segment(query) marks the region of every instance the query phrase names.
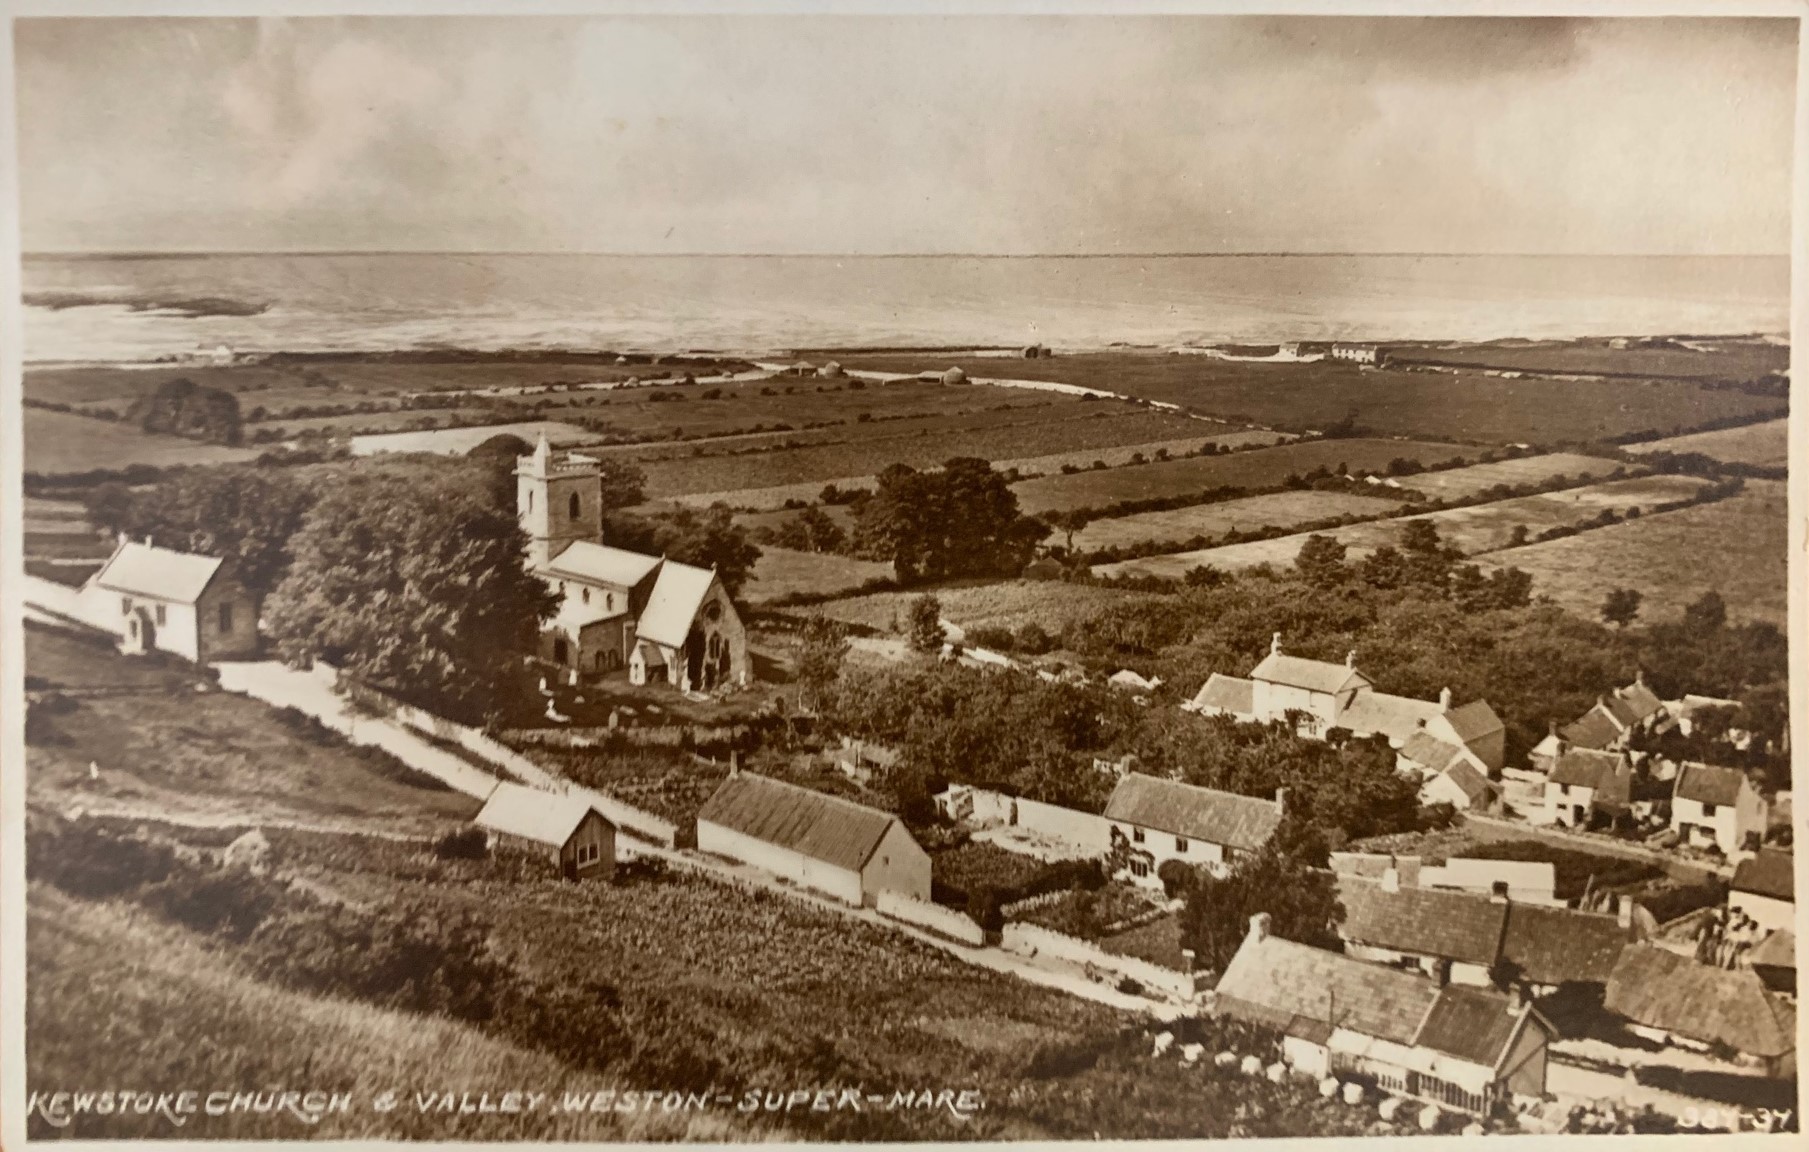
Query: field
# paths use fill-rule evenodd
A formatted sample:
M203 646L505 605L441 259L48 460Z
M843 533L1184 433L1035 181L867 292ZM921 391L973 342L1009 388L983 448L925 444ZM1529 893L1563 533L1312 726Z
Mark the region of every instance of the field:
M1374 434L1488 443L1571 443L1643 431L1682 432L1720 418L1781 409L1783 401L1729 390L1709 390L1683 380L1568 381L1534 378L1511 379L1474 372L1415 372L1364 370L1345 363L1261 364L1149 352L1109 352L1010 362L927 353L849 354L840 358L849 367L908 372L960 364L974 379L1013 378L1068 383L1163 402L1230 421L1294 430L1323 429L1355 414L1355 425Z
M596 434L572 425L549 420L522 423L411 431L356 436L350 441L353 455L424 452L448 455L464 455L494 435L514 435L532 444L543 434L553 447L566 447L594 438Z
M27 674L57 689L72 706L60 713L50 710L49 731L30 742L29 779L32 801L80 805L92 811L157 812L199 821L291 820L404 833L442 831L475 815L478 804L374 750L350 745L336 736L251 699L214 689L179 661L121 657L100 641L33 626L27 630Z
M1401 508L1401 501L1336 492L1289 491L1215 503L1092 521L1073 535L1073 548L1085 552L1111 547L1123 547L1153 541L1185 541L1197 535L1217 536L1234 529L1246 531L1269 527L1280 528L1342 516L1386 516ZM1051 540L1065 543L1065 534L1053 533Z
M1785 465L1788 461L1789 419L1771 421L1629 445L1625 449L1634 453L1654 452L1699 453L1723 462L1771 466Z
M1654 505L1687 498L1706 483L1696 479L1669 475L1637 478L1395 519L1366 522L1319 533L1336 538L1358 555L1382 546L1398 544L1403 524L1411 518L1434 522L1443 540L1470 555L1502 549L1515 529L1524 525L1533 535L1550 528L1579 524L1607 509L1623 515L1632 508L1649 509ZM1178 578L1189 569L1203 564L1231 571L1266 564L1291 565L1310 532L1266 540L1126 561L1095 567L1099 575L1143 575ZM1587 551L1594 533L1572 538Z
M1211 444L1226 448L1248 448L1254 446L1270 446L1292 439L1284 433L1252 429L1151 443L1131 444L1113 448L995 460L995 466L1000 470L1014 469L1026 477L1059 473L1064 466L1089 468L1101 463L1114 467L1143 463L1165 452L1173 456L1181 456Z
M1611 526L1576 536L1504 551L1488 556L1486 563L1518 567L1534 575L1535 591L1590 619L1596 617L1608 590L1624 587L1639 590L1643 597L1641 616L1647 620L1675 616L1691 601L1710 588L1721 592L1732 615L1786 625L1788 574L1788 516L1784 482L1748 480L1742 493L1730 499Z
M1258 450L1041 478L1015 485L1022 509L1031 515L1061 509L1096 508L1124 501L1180 496L1219 487L1264 487L1283 483L1289 475L1306 473L1322 467L1379 470L1398 457L1426 464L1440 463L1474 453L1453 444L1369 439L1310 440Z
M235 448L172 436L147 433L133 425L30 407L22 408L22 438L24 446L24 470L28 473L51 474L84 472L97 469L121 469L134 464L165 466L233 462L254 458L259 449Z
M1789 362L1789 347L1758 340L1734 338L1704 341L1655 340L1635 342L1629 347L1615 348L1606 340L1538 341L1505 341L1464 345L1408 345L1389 348L1394 361L1446 364L1554 374L1608 374L1705 379L1750 379L1785 370Z
M1032 622L1057 635L1069 621L1089 619L1096 612L1111 605L1148 600L1148 595L1060 582L1020 580L931 589L940 604L943 619L962 628L985 626L1016 628ZM811 609L828 617L884 631L899 631L911 604L921 593L885 592L830 601Z
M1469 498L1498 485L1539 485L1564 476L1580 482L1590 478L1599 478L1626 466L1608 458L1571 453L1550 453L1540 455L1476 464L1461 468L1399 478L1397 482L1402 486L1442 500L1460 500Z
M834 554L801 552L762 544L762 554L741 596L746 603L759 604L788 596L801 594L832 595L854 590L867 582L892 576L892 565Z

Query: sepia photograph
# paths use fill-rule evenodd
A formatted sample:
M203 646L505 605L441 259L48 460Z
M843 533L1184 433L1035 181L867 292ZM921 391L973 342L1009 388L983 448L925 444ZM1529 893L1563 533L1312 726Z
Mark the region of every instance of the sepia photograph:
M12 197L3 572L7 1140L803 1143L1358 1138L1355 1149L1480 1136L1741 1135L1781 1149L1799 1138L1792 710L1791 329L1800 31L1796 13L1515 15L855 11L127 15L122 9L9 15Z

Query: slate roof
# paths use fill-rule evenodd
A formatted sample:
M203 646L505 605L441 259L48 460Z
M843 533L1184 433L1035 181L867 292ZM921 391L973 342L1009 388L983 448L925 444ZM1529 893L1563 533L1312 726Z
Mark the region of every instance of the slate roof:
M1794 858L1792 852L1773 849L1762 849L1755 856L1740 863L1736 869L1731 885L1733 891L1754 894L1794 903Z
M743 771L727 778L698 813L698 821L712 823L838 867L859 872L897 819L889 813L782 781Z
M1525 1009L1512 1007L1508 997L1494 990L1449 984L1441 991L1424 1020L1415 1039L1418 1046L1491 1068L1495 1067L1517 1028Z
M1566 741L1578 748L1598 750L1607 747L1620 737L1621 729L1599 706L1592 708L1581 717L1561 729L1561 733Z
M1641 720L1645 719L1659 712L1663 706L1662 702L1643 681L1637 679L1634 683L1617 690L1617 696L1633 708Z
M1339 713L1336 724L1359 734L1382 733L1392 740L1405 741L1422 730L1426 724L1444 713L1438 701L1428 701L1370 691L1361 693Z
M1250 672L1250 680L1260 680L1292 686L1319 693L1334 694L1354 685L1366 685L1371 682L1346 664L1321 661L1271 652Z
M608 608L601 593L594 596L591 603L584 603L581 597L568 595L561 599L560 606L551 623L553 627L575 634L583 628L607 620L625 615L627 611L626 597L612 608Z
M1433 775L1442 773L1461 755L1462 749L1439 739L1421 729L1408 737L1400 749L1400 755L1420 766Z
M1103 813L1107 819L1241 850L1255 850L1269 839L1282 818L1282 806L1274 802L1158 778L1132 772L1120 778Z
M715 577L714 570L668 561L662 567L638 623L638 635L674 649L682 647Z
M1467 761L1457 761L1441 774L1458 786L1473 804L1487 795L1490 789L1489 781Z
M592 809L590 804L576 797L561 795L509 782L499 782L473 821L480 827L558 847L566 843Z
M1338 895L1347 912L1338 932L1346 941L1406 953L1434 956L1487 967L1494 964L1499 953L1508 906L1470 893L1423 888L1402 887L1393 893L1385 890L1380 883L1348 875L1337 876Z
M1780 929L1770 933L1746 954L1747 963L1755 968L1766 967L1796 969L1796 948L1794 934L1788 930Z
M1535 904L1510 903L1501 948L1501 958L1513 966L1522 978L1535 984L1606 983L1623 949L1635 941L1631 928L1621 926L1615 917Z
M162 548L136 541L126 541L120 545L93 578L97 586L113 591L128 593L176 603L191 604L197 602L223 565L223 559Z
M1759 1057L1778 1057L1795 1050L1795 1009L1770 994L1758 976L1749 969L1723 969L1647 944L1633 944L1624 949L1606 985L1605 1007L1639 1024L1703 1042L1721 1042L1737 1050Z
M1590 803L1610 808L1627 806L1630 802L1631 767L1625 766L1620 754L1581 748L1566 749L1558 759L1549 777L1552 783L1590 788L1595 791Z
M1736 803L1744 776L1739 770L1689 762L1680 765L1676 781L1674 796L1679 799L1688 799L1716 805L1732 805Z
M1213 673L1201 688L1191 702L1194 709L1214 708L1240 715L1251 715L1254 709L1253 698L1254 683L1250 680Z
M1452 709L1445 714L1445 719L1459 739L1470 744L1483 737L1505 729L1504 723L1487 702L1479 699Z
M566 578L611 585L622 588L633 588L663 563L662 558L587 541L576 541L563 549L544 566L543 572L556 578Z

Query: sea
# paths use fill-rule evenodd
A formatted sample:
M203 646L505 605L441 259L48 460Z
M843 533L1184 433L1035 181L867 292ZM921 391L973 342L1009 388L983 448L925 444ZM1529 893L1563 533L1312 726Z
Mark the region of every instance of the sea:
M1332 339L1462 341L1600 336L1785 334L1789 325L1788 257L1643 257L1288 255L1116 257L843 257L380 253L27 256L24 265L27 362L143 362L227 349L235 353L470 349L769 352L799 348L1047 346L1054 350Z

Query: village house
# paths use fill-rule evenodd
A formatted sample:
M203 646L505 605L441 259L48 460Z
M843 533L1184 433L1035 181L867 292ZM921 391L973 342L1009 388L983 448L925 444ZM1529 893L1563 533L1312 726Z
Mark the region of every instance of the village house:
M1104 812L1113 845L1123 847L1127 860L1124 870L1135 884L1159 888L1161 864L1173 859L1223 877L1241 855L1257 851L1269 840L1285 814L1286 789L1278 790L1273 801L1230 793L1128 771L1116 784Z
M1493 895L1501 884L1507 884L1508 899L1517 903L1562 904L1555 895L1555 866L1547 861L1496 860L1477 858L1448 858L1443 864L1425 863L1420 856L1357 852L1331 852L1329 861L1332 871L1380 881L1391 868L1395 872L1397 884L1402 887L1421 887Z
M517 461L518 515L530 538L527 564L559 597L558 611L542 628L539 658L575 682L626 670L632 685L666 682L686 692L708 692L751 682L745 625L715 571L602 544L602 495L600 462L576 453L555 454L543 433L533 454Z
M1368 344L1334 343L1330 349L1329 354L1332 359L1363 365L1373 365L1378 363L1379 352L1376 346Z
M931 866L929 858L896 816L848 800L742 770L731 774L700 810L697 820L697 847L702 851L745 863L856 906L873 906L880 891L890 891L927 902L931 896Z
M1217 984L1212 1001L1215 1010L1281 1031L1284 1058L1298 1070L1317 1077L1335 1074L1371 1076L1382 1089L1474 1114L1487 1114L1512 1102L1538 1100L1545 1093L1547 1051L1557 1033L1550 1023L1518 994L1444 984L1272 936L1267 913L1253 915L1249 932Z
M1425 780L1418 795L1422 805L1450 804L1459 811L1486 810L1492 807L1496 794L1496 788L1480 771L1467 761L1452 755L1450 763ZM1408 745L1423 739L1430 744L1441 743L1421 733L1410 739ZM1457 750L1445 746L1452 754ZM1434 758L1442 757L1442 753L1435 753Z
M1792 851L1766 848L1739 864L1731 881L1727 902L1729 910L1743 913L1763 929L1770 931L1794 930L1794 859Z
M1794 1078L1796 1067L1796 1026L1794 1005L1771 991L1752 968L1722 968L1653 945L1630 946L1621 953L1608 982L1603 1006L1627 1020L1631 1031L1644 1038L1700 1051L1731 1050L1740 1062L1760 1068L1770 1077Z
M236 580L223 559L158 547L148 538L140 543L122 538L103 566L86 581L77 599L84 622L121 638L120 648L127 653L166 651L202 664L254 655L258 647L257 605L254 597Z
M616 827L589 803L575 796L557 794L505 781L498 783L473 821L490 834L493 840L520 845L552 858L564 878L576 880L609 879L614 875Z
M1684 845L1701 848L1713 847L1729 857L1746 849L1749 840L1762 837L1768 826L1768 805L1747 776L1737 769L1712 766L1693 762L1681 765L1676 776L1671 809L1671 827Z
M1557 758L1544 787L1544 806L1538 822L1588 829L1599 822L1617 820L1631 815L1634 772L1630 758L1623 752L1610 752L1564 746L1560 748Z
M1666 707L1645 683L1641 671L1632 683L1597 698L1595 705L1571 723L1551 732L1530 751L1529 758L1535 768L1550 772L1563 752L1572 748L1600 751L1616 751L1626 748L1630 739L1638 733L1656 731L1671 718Z
M1354 651L1340 664L1286 655L1281 648L1281 634L1274 634L1269 654L1244 679L1214 673L1185 707L1203 716L1228 716L1239 721L1262 723L1293 720L1301 735L1322 739L1335 727L1359 737L1383 735L1400 756L1400 763L1424 776L1437 776L1461 760L1487 777L1500 769L1505 761L1505 726L1486 701L1477 700L1455 708L1447 688L1436 702L1375 692L1371 680L1356 669Z

